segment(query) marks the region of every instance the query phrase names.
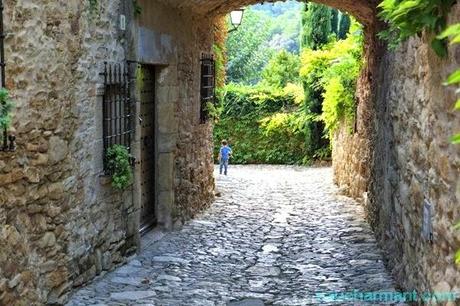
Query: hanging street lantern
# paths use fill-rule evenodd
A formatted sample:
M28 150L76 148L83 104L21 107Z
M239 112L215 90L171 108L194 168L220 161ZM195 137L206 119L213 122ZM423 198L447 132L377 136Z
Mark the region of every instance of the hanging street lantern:
M236 9L238 10L231 11L230 14L230 20L233 27L230 31L229 29L229 33L235 31L241 25L243 18L244 13L244 9Z

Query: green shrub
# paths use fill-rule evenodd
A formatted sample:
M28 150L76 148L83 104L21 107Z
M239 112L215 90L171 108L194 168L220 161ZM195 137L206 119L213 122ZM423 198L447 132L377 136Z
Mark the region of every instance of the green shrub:
M10 129L9 128L11 124L12 114L11 113L14 106L14 104L10 98L8 90L4 88L1 88L0 91L0 140L3 141L3 130L8 129Z
M262 163L277 164L304 164L311 159L306 157L308 151L305 142L306 136L302 127L302 119L303 113L299 111L299 107L303 100L303 91L299 85L289 84L284 89L260 85L256 86L246 86L230 84L225 87L224 104L224 111L214 129L215 149L215 157L217 157L221 139L227 139L233 149L233 155L232 162L239 164L258 164Z
M306 103L309 104L308 108L316 112L323 123L330 139L339 126L342 121L349 124L354 121L356 106L356 100L355 96L357 80L362 67L363 39L361 26L354 21L347 39L330 43L319 50L304 49L301 58L301 67L300 74L307 86L306 92L316 92L316 95L306 94ZM316 103L316 107L311 107L312 103ZM320 106L320 111L315 109ZM318 93L322 96L318 97Z
M300 63L298 55L296 55L284 50L282 50L274 55L270 60L267 65L264 69L262 73L262 82L268 85L280 88L284 88L289 83L299 83L299 65Z
M131 156L128 151L127 148L121 145L112 145L108 150L106 156L108 170L112 177L112 185L115 189L122 190L126 189L130 185L132 184L133 177L133 173L131 165Z

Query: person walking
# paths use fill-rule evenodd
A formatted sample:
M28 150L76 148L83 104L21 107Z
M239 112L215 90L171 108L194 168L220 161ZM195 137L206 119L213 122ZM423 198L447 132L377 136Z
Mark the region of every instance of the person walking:
M228 142L226 140L222 140L222 145L219 152L220 172L221 175L224 169L224 174L227 175L229 160L232 154L232 149L228 146Z

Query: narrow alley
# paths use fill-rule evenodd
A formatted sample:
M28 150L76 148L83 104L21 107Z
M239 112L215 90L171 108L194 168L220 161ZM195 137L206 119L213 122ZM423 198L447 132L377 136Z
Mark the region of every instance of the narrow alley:
M216 175L218 190L221 194L211 208L179 230L168 233L158 239L158 234L145 236L141 253L126 265L98 279L91 285L77 291L68 304L73 306L86 305L311 305L348 304L332 297L333 293L356 292L394 291L394 283L385 268L381 254L369 225L365 222L362 207L354 201L340 195L332 183L332 171L328 168L307 168L283 166L232 166L228 177Z

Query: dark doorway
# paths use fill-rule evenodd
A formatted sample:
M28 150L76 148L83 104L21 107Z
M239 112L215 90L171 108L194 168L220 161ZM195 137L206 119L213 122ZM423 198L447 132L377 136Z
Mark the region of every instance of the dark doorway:
M156 200L155 191L156 179L156 145L155 134L156 130L155 109L155 67L151 65L141 65L137 78L137 82L139 87L140 99L141 139L141 159L140 163L141 169L141 225L140 229L141 233L146 231L156 224L155 208Z

